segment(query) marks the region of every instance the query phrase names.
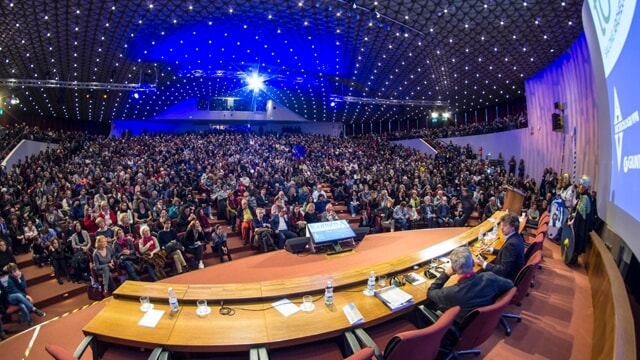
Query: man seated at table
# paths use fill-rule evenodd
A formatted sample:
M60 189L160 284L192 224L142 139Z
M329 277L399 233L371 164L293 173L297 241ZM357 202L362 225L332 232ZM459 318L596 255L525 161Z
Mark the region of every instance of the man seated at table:
M461 309L456 319L457 323L462 321L469 312L479 307L493 304L499 296L514 286L512 281L499 276L491 272L483 272L478 274L474 273L474 259L470 250L466 247L458 247L452 251L449 256L451 263L430 286L427 292L428 308L434 310L442 311L455 306L460 306ZM454 273L458 275L457 281L454 285L443 287Z
M480 248L483 253L496 255L495 260L491 263L486 262L483 258L479 257L474 260L477 265L481 266L484 270L492 272L508 279L513 280L524 265L525 261L524 254L524 241L522 237L518 232L519 226L519 220L518 215L511 213L506 213L501 217L500 221L502 232L505 238L504 244L498 252L492 246Z

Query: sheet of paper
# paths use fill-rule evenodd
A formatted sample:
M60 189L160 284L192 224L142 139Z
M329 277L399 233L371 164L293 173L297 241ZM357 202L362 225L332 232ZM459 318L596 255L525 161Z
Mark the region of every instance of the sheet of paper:
M272 306L278 310L283 316L287 317L301 310L300 309L300 308L289 300L285 298L274 303L272 303Z
M165 312L164 310L159 310L151 309L153 310L148 310L138 323L138 325L148 327L155 328Z
M353 302L348 304L343 307L343 311L345 314L348 320L351 325L356 324L358 324L364 322L363 316L361 314L354 303Z

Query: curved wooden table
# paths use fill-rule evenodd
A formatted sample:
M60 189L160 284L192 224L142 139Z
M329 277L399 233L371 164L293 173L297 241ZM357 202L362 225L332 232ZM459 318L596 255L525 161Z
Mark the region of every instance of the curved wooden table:
M322 254L299 256L280 251L255 256L211 267L168 279L164 282L150 283L127 281L114 292L114 298L106 300L105 308L83 328L84 334L92 334L100 341L149 348L161 345L172 351L193 352L221 352L244 351L256 346L275 348L307 343L338 336L351 326L341 308L352 301L364 317L365 323L357 326L368 327L388 320L412 310L408 308L394 312L390 311L378 298L362 295L369 272L391 275L413 271L422 273L422 266L433 258L447 254L454 248L475 241L480 227L488 232L493 226L493 221L486 221L473 228L453 228L420 230L368 235L355 251L329 257ZM299 305L303 295L314 295L315 310L311 312L298 312L285 317L270 305L283 297ZM166 310L155 329L136 325L143 315L138 299L142 295L150 296L157 310ZM414 304L426 300L426 291L431 281L416 286L408 284L401 289L414 296ZM180 301L180 311L176 314L170 315L167 300L167 287L173 287ZM323 292L327 280L332 280L335 288L334 305L330 307L324 305ZM212 313L202 318L197 316L195 302L199 299L207 299ZM234 316L220 315L220 301L235 310ZM493 215L494 222L503 214L499 212ZM416 265L421 270L413 270Z

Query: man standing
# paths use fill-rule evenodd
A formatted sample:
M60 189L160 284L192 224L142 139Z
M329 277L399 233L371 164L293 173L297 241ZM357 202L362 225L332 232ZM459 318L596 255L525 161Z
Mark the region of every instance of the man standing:
M495 261L491 263L486 262L483 258L479 257L475 258L475 263L481 266L484 270L492 272L508 279L513 280L524 265L524 241L522 237L517 231L519 228L519 219L517 215L512 213L507 213L502 216L500 220L502 232L505 239L504 246L497 252L493 247L483 248L480 250L486 253L497 255Z

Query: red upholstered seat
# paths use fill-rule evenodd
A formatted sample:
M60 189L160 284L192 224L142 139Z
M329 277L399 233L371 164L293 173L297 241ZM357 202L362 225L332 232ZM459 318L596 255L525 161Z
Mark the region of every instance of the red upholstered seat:
M514 287L497 299L495 303L490 305L478 308L472 311L466 315L458 329L459 334L457 343L450 349L451 353L447 359L454 357L459 359L459 355L468 354L480 354L480 350L474 348L485 342L493 333L502 316L502 315L516 293L517 289Z
M389 360L426 360L435 359L438 353L441 341L446 332L450 328L459 312L460 307L456 306L446 311L432 326L420 329L416 329L411 322L401 319L391 321L380 325L373 328L367 332L361 329L356 329L355 333L359 340L363 345L372 347L378 358L383 358ZM377 344L387 344L383 354Z

